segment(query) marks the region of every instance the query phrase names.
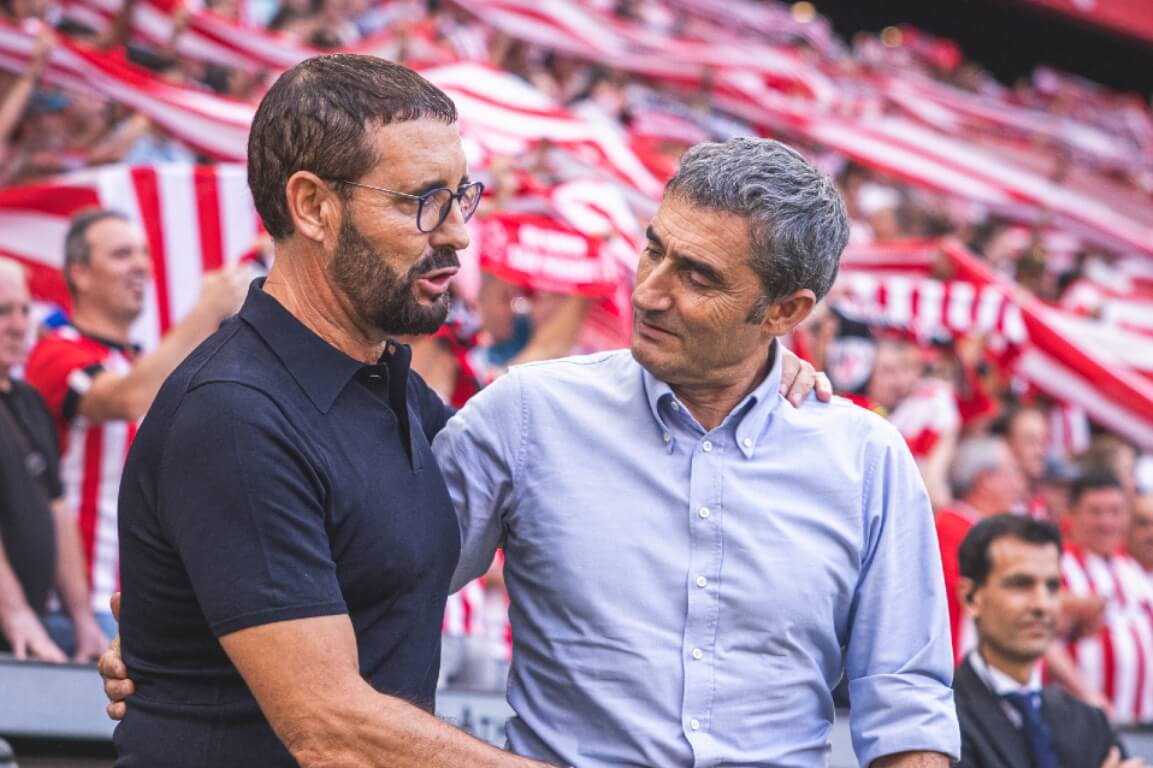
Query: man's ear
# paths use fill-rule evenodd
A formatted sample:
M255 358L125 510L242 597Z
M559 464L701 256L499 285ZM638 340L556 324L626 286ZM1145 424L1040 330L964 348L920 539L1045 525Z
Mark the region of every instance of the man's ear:
M314 242L321 243L338 232L343 208L337 195L331 185L309 171L298 171L289 178L285 188L285 200L288 211L293 222L293 229L303 237Z
M766 311L762 323L768 333L773 336L783 336L789 333L811 313L817 302L814 292L809 289L800 289L770 304Z
M957 597L964 609L967 616L975 619L979 613L981 598L980 592L973 580L965 577L960 577L957 584Z

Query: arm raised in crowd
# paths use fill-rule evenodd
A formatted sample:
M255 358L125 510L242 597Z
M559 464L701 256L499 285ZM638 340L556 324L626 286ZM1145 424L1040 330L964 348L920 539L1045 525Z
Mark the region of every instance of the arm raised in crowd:
M87 392L79 399L78 414L93 422L139 419L146 413L163 382L172 371L199 343L216 330L222 320L234 312L242 300L251 275L246 267L234 265L205 275L199 301L185 318L172 329L154 350L142 356L127 375L119 375L106 371L95 376Z

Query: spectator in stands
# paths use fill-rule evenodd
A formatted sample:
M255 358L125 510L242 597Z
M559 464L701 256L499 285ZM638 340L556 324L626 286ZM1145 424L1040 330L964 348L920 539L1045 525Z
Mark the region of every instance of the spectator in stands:
M64 490L80 531L93 610L110 637L117 632L108 608L110 596L118 587L117 499L123 461L136 429L165 377L186 354L237 308L248 279L246 268L230 267L205 276L200 299L187 317L173 328L155 350L141 356L131 341L132 325L142 311L153 270L144 233L124 215L107 209L81 213L71 221L64 245L64 276L73 300L72 322L41 339L29 355L26 373L28 382L38 389L52 413L61 447Z
M959 661L974 646L976 639L971 623L964 621L964 609L956 586L960 578L959 549L961 542L976 523L986 518L1013 511L1021 502L1025 489L1025 482L1016 458L1003 438L995 436L978 436L965 439L960 443L950 471L950 482L954 501L951 506L937 514L936 525L949 607L949 614L955 659Z
M1062 559L1063 579L1068 595L1062 607L1071 626L1067 647L1086 683L1110 703L1118 723L1153 722L1153 675L1142 671L1153 669L1153 587L1141 566L1121 549L1126 533L1129 515L1125 490L1114 475L1097 472L1085 474L1073 484L1068 522L1068 543Z
M962 758L957 768L1057 768L1061 766L1084 768L1138 768L1145 763L1137 758L1122 762L1122 748L1103 711L1075 699L1056 686L1043 686L1039 662L1053 641L1059 607L1061 579L1061 536L1054 525L1022 516L998 515L986 518L971 529L961 543L959 594L977 631L978 645L958 667L954 685L962 738Z
M1010 405L992 426L993 433L1004 437L1024 474L1027 485L1025 499L1029 513L1035 517L1047 517L1048 513L1043 506L1044 502L1038 494L1038 485L1044 476L1049 443L1049 430L1045 412L1039 408L1031 406Z
M107 642L94 617L90 604L79 540L72 512L63 497L59 476L59 459L53 421L41 398L31 386L13 377L13 369L23 362L29 330L30 300L23 269L15 262L0 257L0 646L19 658L34 657L44 661L64 661L69 655L81 662L99 656ZM45 624L50 591L53 586L67 614Z
M1051 457L1046 460L1046 468L1036 487L1036 494L1032 502L1031 516L1048 520L1060 526L1065 518L1069 509L1070 495L1073 483L1081 473L1074 464L1059 457Z
M1077 462L1085 471L1109 473L1116 477L1129 497L1134 498L1137 492L1136 472L1137 458L1136 448L1129 442L1113 434L1105 433L1095 437L1086 451L1077 458Z
M919 348L911 339L880 332L876 339L876 354L866 389L867 405L883 415L891 414L903 400L910 395L922 372Z
M4 94L0 101L0 186L6 185L16 174L18 167L13 139L31 101L36 92L36 87L55 42L55 34L49 26L43 25L37 35L30 64L17 78L0 72L0 93Z
M1133 559L1140 564L1148 576L1153 580L1153 492L1147 492L1139 495L1135 498L1132 507L1132 513L1126 543L1126 550Z

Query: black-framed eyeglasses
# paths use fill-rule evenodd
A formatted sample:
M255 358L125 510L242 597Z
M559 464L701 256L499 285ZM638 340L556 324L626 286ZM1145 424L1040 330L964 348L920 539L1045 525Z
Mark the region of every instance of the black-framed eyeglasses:
M330 181L379 192L406 199L418 201L417 216L417 229L423 233L431 233L445 221L451 209L452 202L457 200L466 223L476 211L484 190L484 183L477 181L462 184L456 192L444 187L435 188L420 195L415 195L385 188L368 185L344 179L330 179Z

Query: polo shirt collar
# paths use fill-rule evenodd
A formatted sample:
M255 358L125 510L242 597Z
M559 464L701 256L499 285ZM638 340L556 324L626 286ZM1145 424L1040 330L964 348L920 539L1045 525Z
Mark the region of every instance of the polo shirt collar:
M718 429L726 426L734 419L738 420L734 431L737 448L746 459L751 459L772 413L783 398L779 392L782 377L781 356L782 345L774 339L768 351L772 356L772 364L764 380L737 405L726 417ZM642 366L642 380L650 411L659 429L659 437L663 440L667 452L672 453L675 443L674 431L670 430L662 412L661 404L666 402L675 410L682 410L688 416L688 410L677 398L668 384L658 379Z
M302 323L274 298L263 290L264 278L258 278L252 282L246 299L239 312L239 318L253 328L272 350L319 411L327 413L350 380L366 365L350 357L327 342Z

